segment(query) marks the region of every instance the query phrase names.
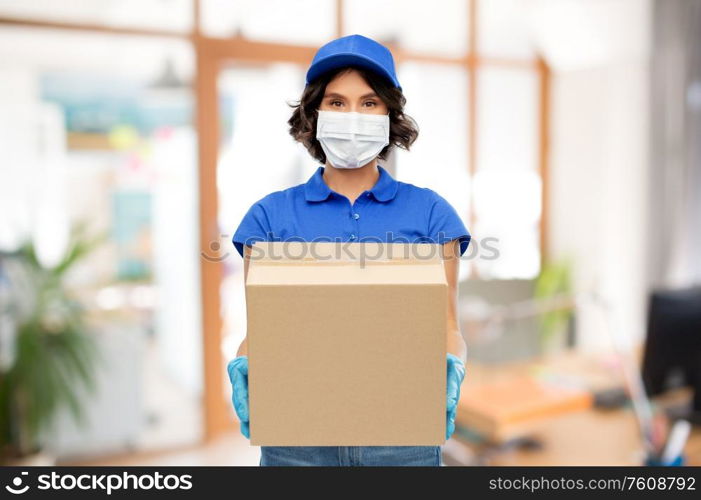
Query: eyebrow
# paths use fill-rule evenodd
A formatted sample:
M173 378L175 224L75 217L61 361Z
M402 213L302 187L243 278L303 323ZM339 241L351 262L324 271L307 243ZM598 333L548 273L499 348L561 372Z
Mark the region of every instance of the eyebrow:
M329 93L324 95L324 98L334 97L339 98L344 98L346 97L342 95L337 93ZM366 98L374 97L378 97L376 93L372 92L365 94L360 97L361 99Z

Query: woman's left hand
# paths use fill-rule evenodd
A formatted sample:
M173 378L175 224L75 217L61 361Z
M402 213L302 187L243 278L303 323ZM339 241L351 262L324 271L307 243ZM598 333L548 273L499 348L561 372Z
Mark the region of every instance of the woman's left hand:
M447 410L446 433L446 440L448 440L455 430L455 417L458 403L460 396L460 388L465 375L465 366L461 359L451 353L447 353Z

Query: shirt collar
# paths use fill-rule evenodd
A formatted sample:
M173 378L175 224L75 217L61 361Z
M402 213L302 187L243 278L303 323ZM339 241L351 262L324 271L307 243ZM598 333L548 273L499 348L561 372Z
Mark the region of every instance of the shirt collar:
M380 165L377 165L379 173L379 177L376 183L369 191L378 201L389 201L395 197L398 187L398 183L390 174L387 170ZM333 192L322 178L325 167L320 165L314 173L305 184L305 197L307 201L324 201Z

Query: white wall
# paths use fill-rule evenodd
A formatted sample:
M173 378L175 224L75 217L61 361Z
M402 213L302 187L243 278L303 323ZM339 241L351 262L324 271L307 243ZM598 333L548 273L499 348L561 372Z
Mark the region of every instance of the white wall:
M655 241L646 219L648 156L648 66L651 6L649 0L594 0L585 2L565 0L573 9L564 11L563 18L552 17L546 22L535 23L541 30L541 48L553 66L550 207L550 256L572 255L576 260L575 285L576 291L597 291L613 303L614 325L624 341L641 339L644 334L646 301L645 277L647 256L645 249ZM604 348L610 345L600 314L594 307L584 307L577 322L580 347L585 350ZM575 40L567 40L567 22L584 21L573 30ZM549 33L548 23L565 24ZM591 52L587 52L586 38L589 32Z

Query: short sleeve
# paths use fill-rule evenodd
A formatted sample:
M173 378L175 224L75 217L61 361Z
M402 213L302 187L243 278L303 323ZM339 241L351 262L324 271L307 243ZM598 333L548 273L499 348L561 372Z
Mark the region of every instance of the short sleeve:
M455 209L445 198L434 192L435 198L430 211L429 224L429 235L432 241L441 244L457 239L460 241L460 255L462 256L467 249L471 240L471 235Z
M251 206L241 221L232 238L232 242L240 255L244 257L244 245L251 245L255 241L268 241L268 238L271 233L270 221L262 204L258 201Z

